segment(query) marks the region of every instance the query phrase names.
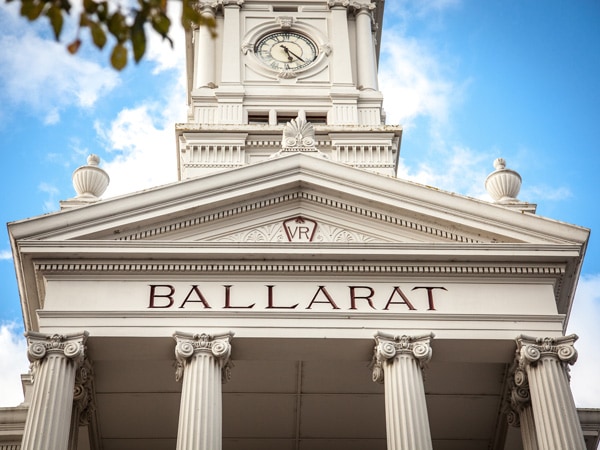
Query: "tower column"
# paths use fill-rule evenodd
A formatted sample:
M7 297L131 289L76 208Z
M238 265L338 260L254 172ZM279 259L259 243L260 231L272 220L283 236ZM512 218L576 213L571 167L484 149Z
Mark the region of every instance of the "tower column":
M215 336L177 332L173 335L176 341L175 354L177 361L176 380L183 380L177 440L177 450L220 450L222 446L222 381L226 381L229 376L229 368L228 364L231 351L230 341L233 335L229 333Z
M569 449L574 450L585 450L585 444L575 405L570 388L567 370L569 365L576 361L577 353L573 345L577 338L576 334L555 338L535 338L521 335L517 340L518 371L522 371L520 376L526 376L528 380L538 445L539 450Z
M331 56L331 62L332 84L335 86L352 86L352 69L350 63L351 59L350 54L350 36L348 28L348 1L342 0L328 0L328 6L331 12L331 20L329 24L331 40L331 47L335 49Z
M84 360L87 332L65 335L50 335L34 332L27 332L26 336L28 343L28 357L32 364L31 369L34 382L33 389L33 394L25 425L21 447L22 450L67 450L69 443L69 435L73 405L75 380L77 370Z
M213 88L216 86L215 79L216 53L215 47L216 43L208 26L200 26L194 31L197 41L195 55L195 81L193 87L195 89L204 87ZM216 14L214 9L209 3L199 2L197 6L201 14L207 22L214 22Z
M421 336L390 336L379 332L375 337L376 342L374 355L373 374L373 380L385 384L385 398L387 450L432 450L432 443L425 397L422 369L430 359L432 354L430 344L433 334Z
M225 49L222 61L222 74L221 76L223 83L232 83L238 85L241 81L241 51L239 47L239 42L241 42L240 33L240 10L245 0L229 0L223 2L223 13L224 17L223 34L229 38L229 42L232 42L232 47Z
M378 90L377 75L377 66L373 39L372 24L372 12L375 7L375 3L368 2L355 4L356 24L357 67L358 83L359 90Z

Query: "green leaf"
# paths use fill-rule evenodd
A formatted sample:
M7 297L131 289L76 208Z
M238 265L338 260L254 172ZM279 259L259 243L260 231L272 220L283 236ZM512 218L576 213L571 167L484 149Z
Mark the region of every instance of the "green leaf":
M144 23L147 17L144 11L139 11L137 15L133 25L131 29L131 40L133 49L134 57L136 63L140 61L144 54L146 49L146 37L144 29Z
M171 23L170 19L163 13L159 13L152 16L151 21L153 27L163 38L166 37L169 31Z
M96 13L100 22L106 22L108 15L108 5L107 1L103 1L98 3Z
M182 26L186 29L190 29L192 24L197 24L201 21L201 16L199 12L192 6L192 2L189 0L183 0L182 5L182 9L181 20Z
M83 0L83 5L84 9L88 14L92 14L96 12L98 8L99 5L93 0Z
M37 19L43 11L45 4L41 2L28 1L24 0L21 4L20 14L25 17L29 20L32 21Z
M119 43L125 42L128 38L129 32L129 28L126 23L125 17L118 11L117 11L108 19L107 24L108 30L113 34Z
M50 7L46 13L46 15L50 20L51 25L53 29L56 41L57 39L58 41L62 30L63 22L62 10L55 4Z
M127 62L127 50L121 43L117 43L113 49L110 60L113 67L117 70L122 70L126 66Z
M94 22L90 22L89 25L92 38L94 44L97 48L102 49L106 43L107 39L106 35L104 31L101 26Z

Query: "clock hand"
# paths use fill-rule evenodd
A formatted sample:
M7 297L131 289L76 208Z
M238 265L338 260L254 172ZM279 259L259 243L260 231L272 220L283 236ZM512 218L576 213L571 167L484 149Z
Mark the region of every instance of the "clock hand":
M288 58L291 62L292 58L292 56L298 59L299 61L304 62L304 60L293 52L288 49L285 45L281 44L280 45L284 50L288 56Z
M290 52L287 47L282 44L280 44L280 48L281 46L287 55L289 62L293 61L293 57L290 54Z

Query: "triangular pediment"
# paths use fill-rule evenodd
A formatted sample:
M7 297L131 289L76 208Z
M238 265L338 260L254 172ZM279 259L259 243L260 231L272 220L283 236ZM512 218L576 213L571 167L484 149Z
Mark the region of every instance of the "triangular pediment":
M411 214L408 210L391 211L380 207L362 204L362 198L344 199L331 193L321 194L300 186L288 192L256 199L245 198L243 203L235 204L228 208L209 211L205 214L186 216L128 233L120 233L119 240L148 240L194 242L253 243L273 243L290 242L315 244L322 243L381 243L458 242L495 242L499 237L491 234L484 237L476 230L459 230L448 223L435 223Z
M497 243L568 244L587 239L587 230L469 198L398 179L370 173L329 161L301 154L296 154L229 171L107 200L81 208L57 213L12 224L10 230L26 239L43 240L94 240L234 243L253 242L353 243L441 243L484 244ZM316 225L312 239L295 240L285 222L295 218L305 219ZM305 227L293 228L305 237Z

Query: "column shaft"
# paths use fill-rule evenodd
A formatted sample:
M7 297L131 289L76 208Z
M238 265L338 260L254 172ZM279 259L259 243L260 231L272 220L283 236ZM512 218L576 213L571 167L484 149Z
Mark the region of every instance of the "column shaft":
M356 37L357 57L358 85L359 89L364 90L378 90L377 75L377 67L373 38L372 27L371 4L360 7L356 14Z
M194 88L211 87L215 87L215 75L216 59L215 40L211 34L210 29L205 25L201 25L194 32L198 41L196 45L195 60L195 79ZM215 20L215 12L209 5L202 9L201 13L209 22Z
M538 444L540 450L555 450L559 449L582 450L586 448L574 401L570 389L566 365L575 363L577 355L572 343L578 338L574 335L564 337L537 339L523 336L517 339L520 364L525 370L527 375L529 386Z
M375 337L377 344L375 350L374 381L384 382L385 390L385 399L387 446L388 450L432 450L432 443L427 411L424 386L422 374L422 367L431 358L431 349L429 342L433 335L414 337L403 336L393 338L380 333Z
M230 342L231 334L212 337L206 334L196 335L177 333L174 336L177 342L175 351L178 363L177 379L183 378L182 392L179 417L177 444L177 450L220 450L222 446L222 372L228 361L231 349Z
M335 49L331 54L331 62L330 66L332 86L348 86L352 85L352 73L350 47L350 36L348 26L348 12L346 3L340 0L329 0L328 2L331 13L331 19L329 23L331 47Z
M536 433L535 424L532 407L530 403L522 408L520 415L520 419L521 435L523 443L523 450L539 450Z
M222 60L222 64L221 79L223 83L230 83L239 84L241 81L241 52L239 46L241 41L240 32L240 2L225 5L223 9L224 16L223 35L227 36L228 42L231 42L231 47L224 49Z
M63 336L55 335L49 336L38 333L30 332L26 334L28 341L28 358L32 361L34 382L33 393L24 430L23 438L21 446L21 450L67 450L69 443L69 435L73 405L74 387L76 371L83 358L87 333L77 335Z

